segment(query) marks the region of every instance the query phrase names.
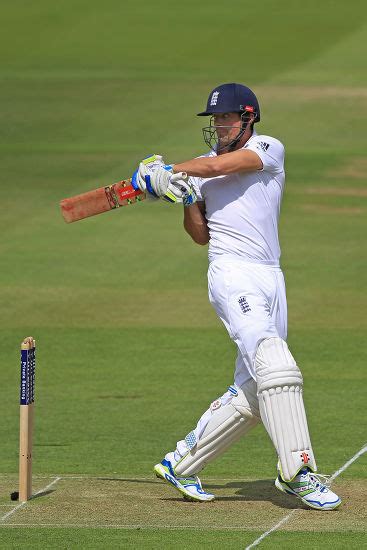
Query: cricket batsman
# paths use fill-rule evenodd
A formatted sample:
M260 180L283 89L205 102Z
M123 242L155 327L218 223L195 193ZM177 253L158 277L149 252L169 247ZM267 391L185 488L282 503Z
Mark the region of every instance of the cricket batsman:
M276 487L281 491L301 499L304 504L317 510L332 510L340 505L341 499L328 487L324 477L318 474L308 428L303 398L303 377L287 343L287 308L284 278L280 265L278 222L285 180L284 161L284 146L277 138L256 134L254 126L260 119L260 108L256 95L242 84L230 83L218 86L210 93L205 110L197 115L210 118L209 126L203 127L203 135L210 152L200 157L180 163L167 165L159 154L142 160L133 177L133 185L153 197L161 197L170 202L183 202L185 229L196 243L209 246L208 288L210 301L238 349L233 383L224 394L213 402L198 421L196 425L154 469L155 473L181 493L185 499L196 501L211 501L216 497L203 489L198 474L209 463L218 457L259 423L263 423L278 455Z

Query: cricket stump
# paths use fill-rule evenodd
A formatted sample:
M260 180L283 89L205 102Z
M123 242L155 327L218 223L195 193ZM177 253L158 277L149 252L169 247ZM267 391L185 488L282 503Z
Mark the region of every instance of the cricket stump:
M21 344L21 368L20 391L20 424L19 467L19 501L24 502L31 498L32 492L32 457L33 435L34 409L35 371L35 341L33 337L26 337Z

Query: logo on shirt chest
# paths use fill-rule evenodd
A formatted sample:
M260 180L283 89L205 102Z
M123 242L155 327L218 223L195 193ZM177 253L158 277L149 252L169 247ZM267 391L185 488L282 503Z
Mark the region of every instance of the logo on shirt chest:
M246 314L247 313L251 311L251 309L249 305L245 296L241 296L238 300L242 313Z

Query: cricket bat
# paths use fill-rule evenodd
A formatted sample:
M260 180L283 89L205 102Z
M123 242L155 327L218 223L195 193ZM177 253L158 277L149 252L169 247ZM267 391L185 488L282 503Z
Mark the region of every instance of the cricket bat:
M63 217L66 223L70 223L114 209L144 200L146 196L145 193L139 190L135 190L131 184L131 179L126 179L113 184L95 189L88 192L64 199L60 202L60 206Z

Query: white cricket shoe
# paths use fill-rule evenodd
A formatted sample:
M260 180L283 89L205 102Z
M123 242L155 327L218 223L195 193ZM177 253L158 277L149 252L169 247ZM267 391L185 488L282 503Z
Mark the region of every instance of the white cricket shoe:
M211 501L215 498L213 494L208 493L203 490L200 480L197 476L185 477L179 477L175 474L174 469L170 461L166 458L160 463L155 465L154 470L156 476L168 482L180 492L186 500L201 502Z
M335 493L331 491L327 484L328 482L327 476L313 473L307 468L303 468L299 473L292 481L284 481L279 474L275 481L275 486L281 491L288 494L294 495L300 499L305 504L313 509L324 510L332 510L336 508L341 504L341 500Z

